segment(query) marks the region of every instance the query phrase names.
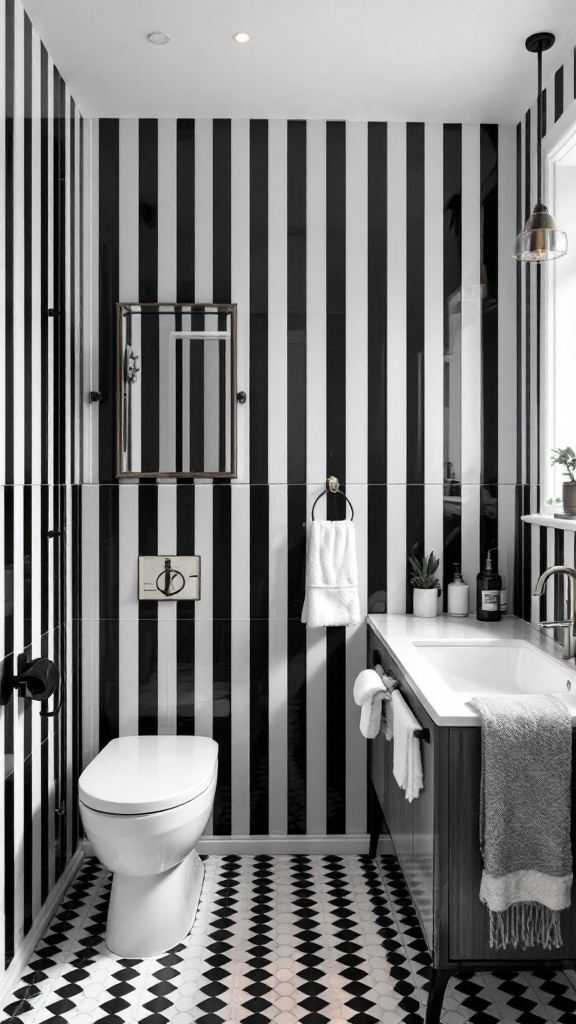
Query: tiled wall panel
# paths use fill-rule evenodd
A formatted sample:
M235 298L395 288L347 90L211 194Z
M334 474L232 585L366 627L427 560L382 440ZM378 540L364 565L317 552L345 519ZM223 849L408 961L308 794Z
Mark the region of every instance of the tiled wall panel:
M98 466L83 484L85 760L116 735L172 731L213 735L220 743L220 778L211 827L216 835L363 833L366 828L366 755L350 690L364 659L364 627L307 630L301 623L305 522L328 473L337 475L355 505L363 610L402 612L412 604L405 557L432 548L442 556L445 580L461 560L472 583L481 549L506 544L499 558L511 576L514 564L515 476L509 473L516 439L500 429L499 364L515 369L514 267L501 259L497 209L515 195L515 129L510 127L290 121L99 121L91 122L92 188L97 211L93 243L99 289L90 372L106 400L88 410L86 466ZM248 393L248 404L239 407L239 476L234 482L118 482L114 476L113 366L114 302L118 300L236 301L239 313L239 387ZM197 604L137 605L137 554L168 553L168 547L202 556L202 600ZM320 513L342 518L345 503L336 497ZM515 419L516 387L512 381L506 399Z
M0 934L1 955L8 966L77 846L78 831L76 785L80 753L79 602L80 488L79 463L82 446L80 404L81 350L82 153L84 124L69 92L18 0L8 0L0 6L0 49L4 55L0 101L0 248L2 255L0 334L0 664L3 694L10 693L18 654L54 659L59 668L65 697L57 717L40 717L41 704L17 698L1 709L0 742L5 769L2 795L0 887L3 895L4 919Z

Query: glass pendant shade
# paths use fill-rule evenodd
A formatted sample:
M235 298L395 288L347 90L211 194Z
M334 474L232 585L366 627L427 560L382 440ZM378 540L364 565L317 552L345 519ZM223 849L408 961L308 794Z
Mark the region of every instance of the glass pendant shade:
M525 223L524 228L517 236L513 251L514 258L519 261L539 263L565 255L567 251L567 236L560 228L541 200L542 188L542 108L543 104L542 81L542 52L551 48L556 38L549 32L541 32L531 35L526 41L526 48L529 52L537 54L538 64L537 134L537 201L532 213Z
M518 261L529 262L542 262L546 260L553 259L566 254L567 250L567 236L558 226L544 204L538 203L534 208L533 212L526 222L523 230L516 238L513 255Z

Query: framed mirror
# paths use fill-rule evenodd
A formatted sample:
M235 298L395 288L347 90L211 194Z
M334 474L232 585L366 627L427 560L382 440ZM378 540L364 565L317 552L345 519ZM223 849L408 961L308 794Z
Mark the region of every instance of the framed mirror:
M237 437L236 420L236 304L208 304L126 303L117 303L117 379L116 402L117 432L117 477L235 477Z

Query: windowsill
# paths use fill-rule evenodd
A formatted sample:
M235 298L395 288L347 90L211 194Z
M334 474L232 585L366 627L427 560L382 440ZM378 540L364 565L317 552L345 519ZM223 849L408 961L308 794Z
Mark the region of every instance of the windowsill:
M521 516L522 521L530 524L576 532L576 518L568 519L561 516L557 516L547 513L536 513Z

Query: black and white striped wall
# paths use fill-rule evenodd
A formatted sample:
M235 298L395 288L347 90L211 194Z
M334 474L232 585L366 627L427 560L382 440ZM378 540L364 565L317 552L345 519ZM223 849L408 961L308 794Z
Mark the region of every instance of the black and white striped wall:
M552 265L524 265L517 267L518 409L518 446L517 455L519 491L518 522L518 570L516 578L516 605L520 615L536 624L543 619L564 618L561 586L549 587L542 600L532 596L536 579L551 564L563 564L574 567L576 563L576 536L573 531L520 523L520 515L539 512L541 508L541 415L545 367L544 363L543 326L544 296L548 277L553 271ZM576 112L576 36L572 32L572 38L550 52L553 68L544 78L543 135L562 133L564 127L574 123ZM536 201L536 144L537 104L536 99L517 126L517 201L516 230L520 231Z
M215 835L358 835L366 832L366 754L352 697L352 683L365 658L365 627L307 631L301 624L305 520L329 473L337 476L353 503L357 528L362 610L400 612L411 607L405 557L435 549L448 579L457 560L471 582L487 547L499 546L501 566L513 573L516 505L516 307L514 267L509 255L516 213L516 134L514 126L168 119L164 120L103 120L91 122L93 345L84 388L103 391L104 401L89 411L85 429L83 504L83 647L84 755L87 761L112 737L141 731L212 734L220 743L220 777L212 825ZM239 312L239 387L249 395L239 414L239 475L233 482L118 483L113 476L113 304L118 301L235 301ZM197 604L137 604L137 555L174 553L202 555L202 600ZM333 499L326 513L343 517L344 503Z
M18 0L6 0L0 4L0 51L4 58L0 80L0 109L3 115L0 148L0 247L4 272L0 279L0 556L0 663L3 690L14 677L17 655L46 656L58 663L66 697L58 718L39 718L40 704L15 699L1 711L0 754L4 767L0 815L0 882L4 918L0 930L2 969L22 952L26 938L70 861L78 840L76 786L80 754L79 635L79 555L81 440L82 418L80 413L82 276L83 122L71 95Z

